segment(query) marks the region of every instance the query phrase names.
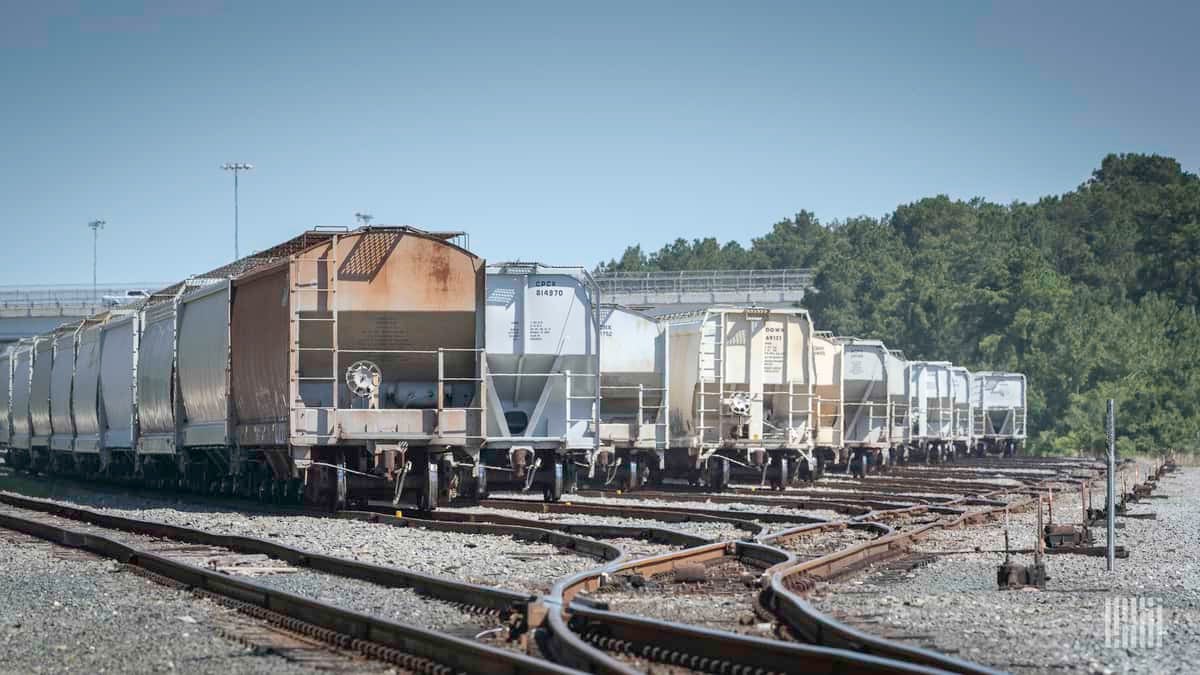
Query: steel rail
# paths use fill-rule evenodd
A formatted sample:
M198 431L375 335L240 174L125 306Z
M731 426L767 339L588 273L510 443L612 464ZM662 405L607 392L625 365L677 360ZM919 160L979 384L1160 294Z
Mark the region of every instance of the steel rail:
M750 492L720 493L697 493L666 491L637 491L620 493L595 490L575 492L579 496L636 500L656 500L678 502L707 501L714 503L729 503L783 506L799 510L812 509L832 510L847 515L862 515L873 509L899 508L905 505L887 501L849 497L845 499L827 499L802 495L791 496L784 492L772 492L762 491L757 494ZM676 510L683 512L704 512L705 510L684 507ZM813 516L806 516L817 522L821 520ZM721 512L738 514L744 512ZM589 505L595 502L582 502ZM620 505L599 504L608 506Z
M963 513L952 520L930 523L908 531L897 532L824 556L776 570L769 578L769 585L764 593L763 604L778 616L798 635L815 644L855 650L955 672L977 675L994 675L1000 671L975 663L877 636L852 627L817 610L801 597L814 587L814 580L828 580L865 566L902 555L910 550L914 542L935 529L949 529L988 519L1003 511L1004 507L1000 506L981 512ZM781 540L798 535L795 530L763 538L763 543L777 545ZM1032 504L1033 500L1026 499L1007 505L1008 510L1020 510Z
M614 651L638 658L708 672L801 673L941 673L945 671L872 655L814 645L742 635L724 631L630 615L605 609L602 605L575 597L582 591L598 589L604 575L635 571L646 575L669 570L678 565L730 557L756 561L768 576L772 569L795 562L795 557L777 548L749 542L735 542L724 544L717 543L610 566L606 571L585 571L559 582L551 592L556 602L545 621L550 633L549 650L558 661L595 672L628 675L641 672L609 654ZM831 525L818 523L807 527L822 528Z
M119 531L229 549L241 553L260 554L288 562L293 565L332 575L368 582L388 587L407 588L434 598L481 609L502 611L515 610L524 613L528 605L536 600L533 594L463 582L405 569L345 559L295 548L277 542L237 535L217 534L197 529L151 521L143 521L72 506L0 492L0 502L15 507L43 513Z
M500 524L555 530L597 539L626 538L643 540L648 542L689 548L709 543L715 540L667 528L602 524L570 523L519 518L502 514L482 512L476 513L456 512L440 508L436 511L420 513L423 519L448 522L466 522ZM368 511L384 513L383 507L370 507Z
M671 522L698 522L721 523L733 526L748 532L748 536L758 535L764 528L757 524L741 518L737 512L713 510L676 509L665 507L647 507L631 505L620 505L585 503L549 503L520 499L506 499L491 498L479 501L479 506L485 507L547 513L610 516ZM793 517L789 516L778 519L774 522L793 522L804 517Z
M338 511L336 517L340 519L356 520L397 527L413 527L438 531L474 534L507 535L521 540L554 545L602 561L612 561L621 558L623 551L610 544L539 527L479 522L438 521L391 515L370 511Z
M82 549L167 578L193 589L201 590L285 616L334 634L330 639L368 655L386 655L392 650L447 666L457 671L472 673L514 674L571 673L567 668L518 653L438 632L403 624L341 608L175 560L93 533L79 531L7 513L0 513L0 526L64 546Z

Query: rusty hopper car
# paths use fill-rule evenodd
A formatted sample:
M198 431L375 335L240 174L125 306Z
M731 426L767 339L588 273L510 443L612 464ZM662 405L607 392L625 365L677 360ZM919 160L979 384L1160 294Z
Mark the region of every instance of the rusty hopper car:
M381 484L397 502L408 489L422 508L432 508L472 482L481 439L483 260L440 236L404 227L372 227L331 235L290 255L286 260L261 267L184 299L179 342L180 397L185 408L194 403L202 413L202 423L182 430L184 448L204 448L231 442L238 448L225 489L298 492L301 483L308 501L322 504L377 492ZM190 359L204 361L204 376L188 377ZM187 312L204 318L193 328ZM229 343L227 367L219 345ZM206 344L203 354L188 345Z
M711 488L722 489L730 480L731 465L748 468L761 480L779 488L789 482L799 461L813 465L812 416L814 393L813 328L807 310L733 307L715 307L704 310L660 317L669 327L669 357L670 445L666 458L667 475L681 475L696 483L705 479Z

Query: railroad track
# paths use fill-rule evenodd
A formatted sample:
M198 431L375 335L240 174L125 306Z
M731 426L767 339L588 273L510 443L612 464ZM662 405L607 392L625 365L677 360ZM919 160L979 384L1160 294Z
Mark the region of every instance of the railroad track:
M874 499L866 495L855 495L837 499L825 497L810 497L785 491L770 492L751 490L740 490L720 493L666 490L645 490L629 492L590 490L581 490L573 495L577 498L600 499L631 502L640 501L656 501L688 503L701 501L716 504L749 504L790 508L798 511L811 510L828 510L847 516L861 515L871 510L893 508L897 506L894 500ZM706 512L685 506L683 510L691 512ZM826 518L810 517L813 522L818 522ZM739 513L728 511L720 511L724 513Z
M522 531L541 541L580 539L567 545L607 562L558 582L544 597L528 597L514 613L533 639L529 648L562 663L596 672L630 673L729 672L788 672L779 664L804 663L804 672L992 672L983 667L870 633L814 611L802 598L812 581L848 574L868 564L904 565L904 550L924 532L933 528L954 527L996 515L1003 503L978 498L979 493L962 494L952 503L889 503L890 510L853 509L844 522L816 522L768 534L762 526L745 519L738 530L757 540L695 545L702 538L665 528L566 523L491 514L456 514L452 511L433 512L429 518L396 517L390 507L338 515L382 524L471 532ZM723 522L740 520L729 515L757 518L769 514L598 504L547 504L525 500L498 500L485 506L515 513L636 517L657 522ZM678 595L682 598L722 597L738 609L703 625L689 625L621 612L648 587L673 594L677 575L704 576ZM1031 501L1017 494L1008 508L1017 510ZM854 532L853 539L820 544L820 532L830 541ZM777 505L777 498L759 496L766 504ZM735 495L704 495L737 501ZM605 588L600 581L618 579ZM788 638L810 641L816 644L792 642Z
M634 672L671 673L713 672L768 673L806 672L907 673L973 672L968 663L950 659L945 663L964 667L947 670L875 656L787 640L789 628L761 603L762 587L773 571L796 561L793 556L777 548L748 541L711 545L617 565L602 573L584 573L560 583L555 589L565 611L547 617L554 636L550 647L557 658L581 667L585 665L600 672L629 674ZM707 614L704 607L713 605L713 597L738 608L738 614ZM661 617L681 605L690 621L708 625L682 624ZM632 602L642 612L659 616L639 616L620 610ZM635 583L654 596L640 599Z
M528 599L503 591L432 578L420 580L403 572L289 550L286 557L274 558L252 549L271 542L258 542L130 519L123 519L9 495L0 495L0 527L112 559L139 570L144 575L219 601L253 618L374 660L393 664L408 672L437 673L567 673L569 669L515 651L369 615L279 589L263 582L262 575L293 573L295 568L328 569L333 576L370 575L377 584L388 574L410 586L423 580L432 586L424 590L454 596L462 605L505 611Z

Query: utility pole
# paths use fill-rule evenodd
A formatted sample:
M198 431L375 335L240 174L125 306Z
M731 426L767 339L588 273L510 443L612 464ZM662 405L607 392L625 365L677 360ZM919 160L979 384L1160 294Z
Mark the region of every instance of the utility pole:
M239 231L238 184L238 179L240 171L248 171L254 169L253 165L246 163L227 163L220 168L227 171L232 171L234 176L234 196L235 218L234 243L235 253L234 260L239 259L239 247L238 243Z
M1114 571L1115 547L1115 520L1116 498L1115 487L1116 475L1115 412L1115 402L1112 398L1107 403L1107 436L1108 446L1107 469L1107 507L1106 511L1107 541L1106 553L1107 563L1107 571Z
M88 223L88 227L92 230L93 234L93 301L98 303L97 276L98 244L98 231L104 228L106 222L103 220L94 220Z

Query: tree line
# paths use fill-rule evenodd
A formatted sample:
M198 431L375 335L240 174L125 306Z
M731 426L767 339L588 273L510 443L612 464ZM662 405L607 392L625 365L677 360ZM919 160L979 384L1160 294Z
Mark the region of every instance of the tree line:
M1171 158L1154 155L1109 155L1077 190L1027 203L997 204L978 198L963 202L941 195L902 205L883 218L860 217L824 223L808 210L781 221L747 246L711 238L675 241L649 253L634 244L618 259L599 265L600 271L670 271L700 269L814 268L816 289L803 300L818 327L838 334L881 339L915 359L949 360L975 370L1012 370L1028 376L1030 448L1044 452L1103 449L1105 399L1116 399L1122 451L1200 450L1200 229L1200 179Z

